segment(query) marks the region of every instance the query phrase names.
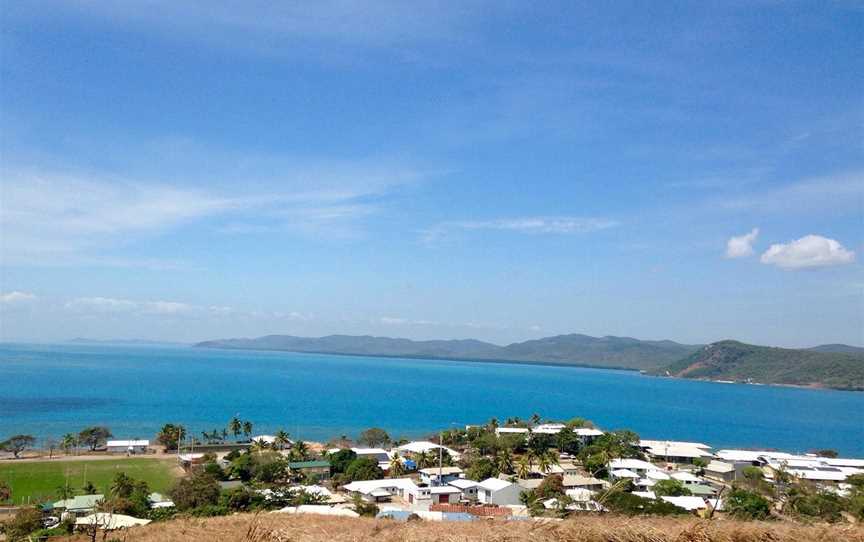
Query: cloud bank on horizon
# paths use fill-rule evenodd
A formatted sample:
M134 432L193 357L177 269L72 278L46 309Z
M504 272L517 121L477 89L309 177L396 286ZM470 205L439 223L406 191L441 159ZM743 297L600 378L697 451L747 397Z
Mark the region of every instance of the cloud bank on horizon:
M424 338L473 337L502 343L567 332L706 342L726 337L791 347L834 342L864 343L862 269L864 181L860 115L864 61L857 53L864 11L845 5L601 5L554 2L539 7L487 2L317 2L313 4L157 2L146 7L111 1L85 5L68 0L47 11L23 2L6 6L0 28L4 88L0 100L0 340L122 337L189 341L236 335L366 333Z

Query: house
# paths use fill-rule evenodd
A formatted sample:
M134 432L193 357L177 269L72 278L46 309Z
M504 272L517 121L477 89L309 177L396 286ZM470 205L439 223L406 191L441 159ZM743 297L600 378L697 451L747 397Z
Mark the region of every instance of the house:
M453 466L439 468L435 467L420 469L420 479L422 483L434 486L446 485L451 481L459 478L463 471L461 468Z
M561 473L565 475L579 475L582 471L580 467L571 461L560 461L557 466L561 469Z
M412 457L424 453L433 453L437 456L440 449L447 453L454 461L458 461L461 457L461 454L455 450L429 441L413 441L397 447L396 450L400 453Z
M659 470L656 466L651 463L637 459L612 459L609 464L609 471L622 470L628 470L640 477L645 475L649 471Z
M422 496L425 499L430 499L427 487L424 493L410 478L396 478L389 479L358 481L347 484L342 488L351 494L358 495L365 500L371 502L385 502L390 501L393 496L398 496L411 502ZM413 500L408 498L409 495L414 495Z
M674 505L692 512L708 508L703 498L695 496L660 496L661 499Z
M540 434L557 434L561 432L566 426L564 424L556 423L546 423L535 426L532 430L533 433Z
M477 501L478 482L472 480L461 478L459 478L449 481L448 485L455 487L461 490L463 500L472 501Z
M148 494L148 500L150 507L154 509L159 508L170 508L175 506L174 502L170 498L159 493L153 493Z
M292 474L302 475L306 477L316 477L320 480L329 480L330 476L330 465L329 461L323 460L311 460L313 461L291 462L288 463L288 467Z
M91 495L79 495L72 498L58 501L53 503L53 510L59 510L63 515L68 514L78 517L92 513L96 508L104 499L104 495L100 494L93 494Z
M106 450L110 453L118 453L137 454L146 453L150 444L149 440L109 440L106 444Z
M478 484L477 497L479 503L485 504L508 505L516 505L520 504L520 495L522 491L519 485L497 478L488 478Z
M640 440L639 446L653 459L661 460L667 463L686 464L691 464L698 459L708 459L713 457L709 450L710 446L700 443L691 442L671 441Z
M598 479L590 476L574 475L565 474L563 477L563 487L567 489L582 489L592 491L599 491L608 488L609 484L607 481Z
M379 462L390 462L390 456L388 451L381 448L350 448L359 458L369 458Z
M459 501L463 491L457 487L446 485L443 486L438 486L429 488L429 491L431 499L431 504L444 504L455 503Z
M670 473L671 478L680 482L686 486L690 485L699 484L704 481L690 472L682 471Z
M146 519L141 519L126 515L111 513L106 513L101 512L78 518L75 522L76 526L91 526L95 525L99 528L105 531L124 529L150 524L152 520Z
M521 427L498 427L494 430L497 436L508 435L523 435L527 438L530 432L529 428Z
M713 460L703 469L706 477L717 481L726 482L733 482L736 478L736 470L733 464L721 461Z

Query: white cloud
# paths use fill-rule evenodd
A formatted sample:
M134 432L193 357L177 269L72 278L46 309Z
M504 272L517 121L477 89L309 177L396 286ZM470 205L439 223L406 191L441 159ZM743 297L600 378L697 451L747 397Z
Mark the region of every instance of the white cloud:
M854 252L844 248L838 241L817 235L812 234L784 244L773 244L761 255L761 263L769 264L788 269L797 269L840 265L852 263L854 259Z
M759 233L759 228L753 228L749 233L738 236L733 236L727 241L726 254L726 258L741 258L750 256L754 254L753 244Z
M35 300L36 296L32 293L17 291L13 291L4 294L0 293L0 304L15 304L26 303Z
M567 216L551 217L544 217L522 217L477 221L457 221L443 222L424 232L423 240L427 242L433 242L446 236L450 231L494 230L514 232L528 234L585 234L614 227L620 225L617 221L605 218L589 217L571 217Z

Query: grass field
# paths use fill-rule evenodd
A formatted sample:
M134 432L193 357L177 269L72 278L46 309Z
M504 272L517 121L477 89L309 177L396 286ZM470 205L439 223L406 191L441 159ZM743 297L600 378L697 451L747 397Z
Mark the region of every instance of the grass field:
M163 492L168 490L172 484L175 476L176 460L168 459L117 458L108 460L52 461L24 462L5 461L0 463L0 479L11 485L14 504L55 500L58 486L64 486L68 477L69 486L79 491L88 480L102 492L107 491L116 473L123 472L137 480L145 480L152 491Z

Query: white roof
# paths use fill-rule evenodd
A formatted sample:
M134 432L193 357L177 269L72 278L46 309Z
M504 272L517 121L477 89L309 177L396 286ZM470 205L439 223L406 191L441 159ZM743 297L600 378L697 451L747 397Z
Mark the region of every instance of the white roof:
M687 446L668 446L663 445L657 446L647 447L648 453L654 456L661 457L695 458L702 457L712 457L711 453L697 447Z
M609 465L611 469L623 469L646 470L657 470L656 466L648 462L637 459L612 459Z
M510 482L496 478L489 478L479 483L478 486L490 491L498 491L506 488L514 484Z
M438 486L430 488L430 494L452 494L461 493L461 489L455 487L449 486Z
M556 423L547 423L545 424L541 424L533 428L532 430L534 433L545 434L555 434L559 433L566 427L564 424Z
M633 491L632 494L646 499L655 499L656 497L655 493L652 491Z
M736 462L751 462L756 461L761 458L790 459L795 457L791 454L780 452L772 451L732 450L720 450L715 454L719 459Z
M653 486L657 483L655 480L648 478L644 478L637 480L635 483L636 486L648 487L652 487Z
M696 448L708 450L712 446L697 442L677 441L661 440L641 439L639 443L639 447L673 447Z
M671 473L671 477L678 481L685 482L696 483L701 482L701 479L689 472L683 471L678 472Z
M334 516L340 516L356 518L360 515L351 509L338 507L333 507L326 505L302 505L298 507L287 507L274 511L274 513L305 514L310 514Z
M691 496L662 496L661 499L674 505L689 511L707 508L705 501L701 497Z
M112 530L132 527L151 523L150 519L141 519L126 515L97 512L97 513L76 519L76 525L96 525L105 530Z
M458 452L450 448L428 441L413 441L398 447L397 450L412 453L422 453L435 450L436 452L439 448L443 448L447 453L456 458L460 456Z
M369 480L352 482L344 486L347 491L368 494L378 489L385 488L404 489L413 490L417 488L416 484L409 478L395 478L393 479Z
M272 435L258 435L260 436L255 436L250 439L254 442L264 442L268 444L272 444L276 442L276 437Z
M664 472L659 470L650 470L646 472L646 477L651 479L658 480L669 480L670 476Z
M706 466L706 470L716 472L726 473L729 472L733 472L736 468L732 464L720 461L712 461Z
M639 478L639 475L630 470L624 469L618 469L611 472L614 477L619 478Z
M107 447L119 447L142 446L149 446L149 440L109 440L106 444Z
M574 428L574 433L579 436L600 436L604 434L604 432L600 430L593 428Z
M440 468L440 472L442 476L458 474L462 473L463 471L461 468L453 466L445 466ZM431 467L429 468L425 468L418 471L429 476L438 476L439 472L439 467Z
M565 491L566 495L577 501L590 501L593 497L594 493L590 490L582 488L578 488L574 489L569 489Z
M523 433L529 433L529 429L520 427L500 427L495 430L498 434L506 433L520 434Z
M469 488L479 486L478 482L468 479L456 479L449 482L449 485L459 488L464 490Z
M381 448L352 448L350 449L358 455L380 455L389 456L388 451Z

